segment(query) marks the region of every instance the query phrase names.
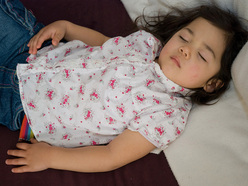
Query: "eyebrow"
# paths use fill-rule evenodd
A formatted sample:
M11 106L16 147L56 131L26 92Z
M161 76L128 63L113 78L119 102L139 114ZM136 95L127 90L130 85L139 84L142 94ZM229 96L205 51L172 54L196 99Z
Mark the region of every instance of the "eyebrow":
M210 46L205 43L204 44L204 45L208 51L210 51L213 55L215 59L216 57L214 50L210 47ZM187 28L183 28L186 30L192 35L194 35L194 33L191 29L186 27Z

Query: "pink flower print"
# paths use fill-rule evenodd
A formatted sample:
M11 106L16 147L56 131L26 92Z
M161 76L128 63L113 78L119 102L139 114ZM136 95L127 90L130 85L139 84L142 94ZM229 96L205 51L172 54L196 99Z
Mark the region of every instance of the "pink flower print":
M85 68L87 67L87 63L82 63L82 67Z
M115 89L117 82L117 80L115 79L111 79L109 83L109 86L113 89Z
M174 96L170 96L170 98L173 102L175 99L175 97Z
M92 46L91 49L90 47L88 51L90 52L93 52L93 48L94 49Z
M141 103L143 103L144 102L146 98L145 99L144 94L140 95L138 95L136 96L136 100Z
M33 64L29 64L27 67L27 69L33 69Z
M37 107L36 106L33 101L29 101L31 102L27 103L27 105L29 108L29 109L33 110Z
M69 97L70 96L66 95L62 98L62 101L60 105L64 106L68 106L69 104Z
M91 145L98 145L100 143L94 140L92 140Z
M85 110L84 117L85 120L91 119L93 116L92 115L92 111L90 110Z
M28 63L34 61L32 60L36 60L38 58L35 56L31 57L28 57L26 60Z
M55 125L54 127L54 123L51 123L46 126L46 127L48 130L49 135L50 134L54 134L56 130Z
M160 41L156 38L154 38L157 43L160 43Z
M63 123L61 117L59 116L60 117L56 117L56 118L61 125Z
M69 48L67 49L66 50L66 51L64 55L65 58L68 54L72 53L71 52L71 49Z
M125 108L122 104L121 106L117 106L116 108L120 116L121 116L122 118L125 113Z
M95 91L93 91L90 95L90 100L94 101L99 100L99 94Z
M32 61L32 58L31 60L29 56L26 60L27 63L28 61L28 63Z
M107 69L103 70L101 76L105 76L103 75L105 74L107 70L105 70Z
M109 60L113 61L119 59L118 55L117 57L114 57Z
M48 90L46 94L46 95L51 101L53 99L55 94L53 90Z
M117 46L119 43L120 37L116 37L118 38L114 38L114 42Z
M180 91L183 92L185 89L182 87Z
M126 87L124 92L121 93L123 94L127 94L131 92L132 88L133 87L129 86L127 87Z
M174 112L174 110L173 109L169 109L169 110L164 112L167 117L171 117Z
M40 74L35 76L38 78L37 83L38 83L42 82L40 81L43 80L42 73L40 73Z
M138 112L134 110L133 113L134 115L138 115Z
M82 84L79 89L79 94L84 95L84 86Z
M68 133L66 133L62 135L62 140L68 140L69 141L71 137L72 136Z
M182 113L183 110L185 113L186 109L184 107L180 107L179 109Z
M154 103L159 104L160 104L160 100L159 100L155 98L153 100Z
M179 135L181 134L181 132L177 126L176 130L176 134Z
M107 117L106 119L109 125L110 124L111 125L116 123L116 120L111 117Z
M150 135L148 134L150 133L146 130L144 131L146 136Z
M156 133L160 135L161 137L165 132L164 127L155 127L155 129Z
M71 70L65 69L64 70L64 74L65 78L69 78L70 76Z
M145 41L144 42L148 49L149 48L152 47L147 43L149 42Z
M135 116L134 121L138 124L139 124L140 116Z
M155 83L155 82L156 81L147 79L146 82L146 86L149 87Z

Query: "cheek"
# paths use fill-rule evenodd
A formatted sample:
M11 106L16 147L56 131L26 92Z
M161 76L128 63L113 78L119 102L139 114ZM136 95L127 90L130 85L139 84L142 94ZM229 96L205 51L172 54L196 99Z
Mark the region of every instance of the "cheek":
M199 77L201 73L201 69L197 66L189 66L191 67L187 68L187 72L189 75L189 77L194 78L199 78Z
M169 53L166 51L168 51L168 47L165 45L162 49L159 55L159 57L162 56L160 57L165 56L167 55L165 54Z
M189 69L188 70L188 81L192 83L192 87L199 87L203 85L207 81L207 77L206 79L204 71L200 70L202 69L196 66L194 67L193 67Z
M164 46L161 52L161 54L166 54L167 53L175 47L175 43L173 39L170 39Z

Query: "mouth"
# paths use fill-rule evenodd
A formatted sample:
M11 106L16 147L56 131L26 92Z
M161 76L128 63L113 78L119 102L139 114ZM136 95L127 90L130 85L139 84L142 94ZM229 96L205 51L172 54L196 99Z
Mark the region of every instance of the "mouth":
M177 57L173 56L172 55L171 59L176 65L177 66L180 68L181 68L180 61Z

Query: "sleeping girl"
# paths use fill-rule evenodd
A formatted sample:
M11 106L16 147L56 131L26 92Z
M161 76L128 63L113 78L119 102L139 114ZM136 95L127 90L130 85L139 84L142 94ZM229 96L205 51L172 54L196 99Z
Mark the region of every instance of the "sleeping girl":
M35 137L30 143L17 143L17 149L8 151L8 155L17 157L5 160L7 165L16 165L12 172L17 173L41 171L49 168L85 172L102 172L116 169L140 158L151 152L160 152L183 133L192 104L208 104L217 99L227 90L231 77L230 69L233 61L239 51L247 40L247 32L242 27L237 17L214 6L203 6L185 10L174 9L168 14L156 17L150 21L144 21L144 25L140 26L138 31L127 36L110 38L96 31L76 25L67 21L57 21L43 28L41 24L37 23L32 14L25 9L19 1L13 0L1 4L0 19L6 23L8 30L0 33L2 57L0 67L0 81L4 86L0 88L1 104L1 110L0 123L13 130L21 129L23 118L27 118L28 123ZM29 14L28 19L23 19L22 15ZM60 43L62 39L69 42ZM53 45L48 45L50 39Z

